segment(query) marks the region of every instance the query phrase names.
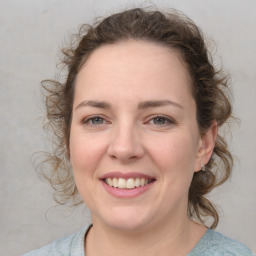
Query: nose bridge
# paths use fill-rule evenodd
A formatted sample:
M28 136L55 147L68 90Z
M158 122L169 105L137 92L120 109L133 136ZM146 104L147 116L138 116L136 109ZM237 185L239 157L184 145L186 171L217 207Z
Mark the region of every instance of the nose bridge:
M112 132L112 134L109 147L108 152L111 156L117 158L121 160L125 160L134 158L138 158L142 156L143 154L143 148L141 143L141 139L139 135L138 127L132 122L127 120L123 120L118 123L115 126Z

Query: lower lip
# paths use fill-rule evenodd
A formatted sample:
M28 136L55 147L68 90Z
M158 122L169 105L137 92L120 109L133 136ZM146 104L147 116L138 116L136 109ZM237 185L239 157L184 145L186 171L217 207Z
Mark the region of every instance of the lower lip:
M120 198L131 198L136 197L144 193L151 188L154 183L155 182L152 182L146 185L139 187L137 187L133 189L123 189L112 187L107 184L103 181L102 182L103 186L106 190L109 193L113 196Z

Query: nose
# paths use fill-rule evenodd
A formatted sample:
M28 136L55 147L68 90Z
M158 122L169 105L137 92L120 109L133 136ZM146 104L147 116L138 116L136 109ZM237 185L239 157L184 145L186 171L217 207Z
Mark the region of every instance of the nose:
M144 148L142 144L142 139L137 129L133 125L129 125L125 124L124 125L120 125L114 129L113 130L108 149L108 153L111 158L114 158L119 160L123 162L128 161L129 161L141 158L144 154Z

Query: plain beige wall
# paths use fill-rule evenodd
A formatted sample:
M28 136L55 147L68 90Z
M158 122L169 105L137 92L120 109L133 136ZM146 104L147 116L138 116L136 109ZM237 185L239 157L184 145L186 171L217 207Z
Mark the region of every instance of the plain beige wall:
M0 155L1 169L0 184L1 188L0 201L1 208L0 213L1 230L0 235L0 255L17 255L41 246L57 238L75 231L90 220L89 215L85 207L80 207L72 213L72 209L65 207L56 207L51 198L52 194L49 186L39 180L32 166L32 154L37 151L43 150L47 148L46 138L42 130L42 121L40 117L43 113L40 92L40 81L46 78L53 78L56 70L57 55L65 36L76 30L79 24L92 21L93 16L105 15L124 7L132 7L134 3L138 3L142 1L98 0L14 0L8 1L0 0L0 132ZM222 56L223 64L233 77L234 107L235 114L241 119L241 125L234 127L233 138L231 146L232 151L238 158L235 162L234 172L231 180L210 196L221 208L221 218L218 230L226 235L243 242L256 251L256 173L255 169L256 163L256 112L256 0L234 0L217 1L213 0L187 0L159 1L155 0L155 4L160 7L173 7L181 10L193 19L206 33L209 37L215 40L217 47L216 57Z

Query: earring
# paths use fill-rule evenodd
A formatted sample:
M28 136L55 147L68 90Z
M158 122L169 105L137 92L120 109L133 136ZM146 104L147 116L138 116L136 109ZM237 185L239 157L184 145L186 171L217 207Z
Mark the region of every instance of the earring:
M206 170L206 166L201 164L201 171L205 172Z

